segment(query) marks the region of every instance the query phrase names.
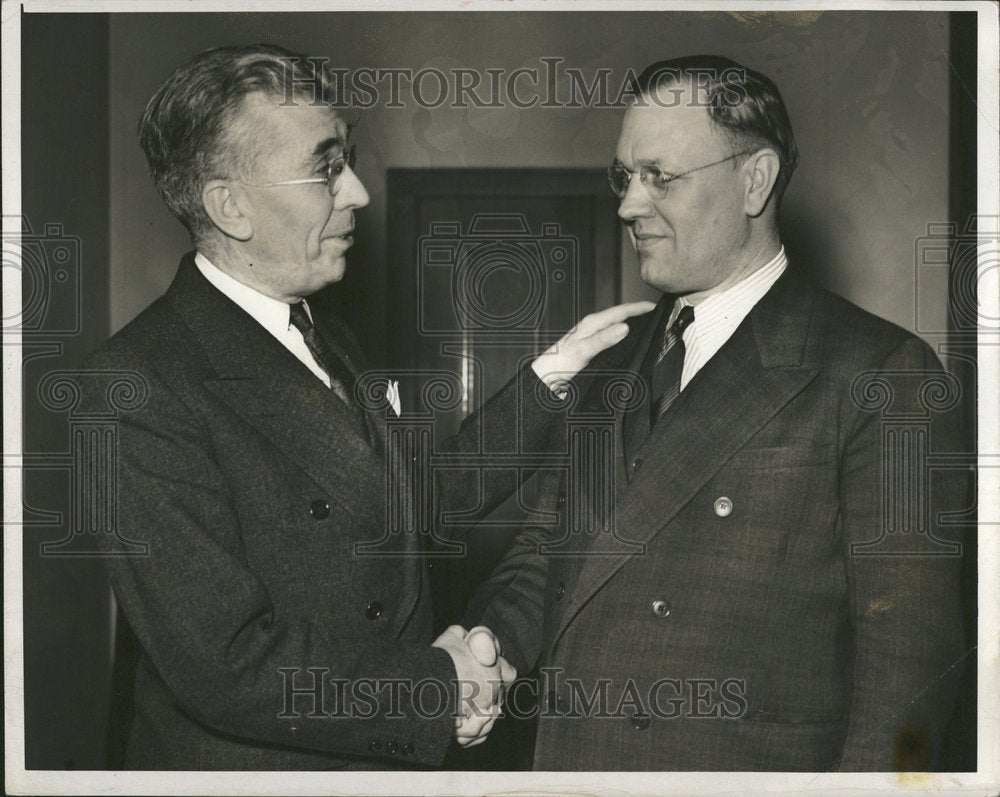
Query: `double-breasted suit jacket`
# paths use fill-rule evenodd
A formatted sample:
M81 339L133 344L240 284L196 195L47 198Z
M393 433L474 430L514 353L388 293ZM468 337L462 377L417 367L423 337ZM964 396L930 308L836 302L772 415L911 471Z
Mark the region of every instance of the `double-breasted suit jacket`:
M648 403L609 409L615 424L614 531L572 528L574 507L595 505L595 484L608 484L601 472L567 485L567 475L550 474L552 505L563 525L526 528L475 601L482 620L498 632L506 653L522 673L538 666L541 695L535 767L542 770L895 770L934 767L962 650L959 610L959 546L935 521L940 511L965 509L961 485L907 464L910 454L959 449L951 412L958 391L928 346L909 334L788 272L779 279L711 360L696 374L651 433L629 446L628 426L648 418ZM592 362L592 371L638 372L665 301L619 345ZM609 379L598 375L579 406L591 413L613 394Z
M376 689L390 681L450 683L456 675L449 654L433 647L427 572L420 533L387 534L387 503L384 431L375 423L376 444L358 413L343 402L246 313L207 282L188 255L167 293L103 346L86 364L95 378L94 407L102 402L101 373L131 372L144 384L145 403L120 415L117 427L117 532L102 538L115 594L141 646L135 690L136 714L129 741L128 766L151 769L308 769L432 765L439 764L453 735L453 698L434 686L424 688L420 705ZM550 418L535 401L538 379L517 378L466 423L452 448L505 447L515 434L541 440ZM357 373L362 367L352 339L317 316L317 326ZM497 503L513 488L501 479L487 482L483 507ZM123 540L148 546L146 556L130 556ZM439 497L447 508L447 483ZM356 546L368 543L370 556Z

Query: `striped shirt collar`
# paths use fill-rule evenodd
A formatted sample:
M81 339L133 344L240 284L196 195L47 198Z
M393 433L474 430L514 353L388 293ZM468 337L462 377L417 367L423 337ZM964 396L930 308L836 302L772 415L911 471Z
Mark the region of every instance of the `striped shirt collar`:
M774 258L739 282L721 292L710 295L696 304L694 321L684 330L685 357L681 380L681 390L685 388L690 379L711 359L732 335L743 320L783 273L788 265L783 245ZM685 297L679 297L672 310L667 325L672 324L682 307L693 304Z

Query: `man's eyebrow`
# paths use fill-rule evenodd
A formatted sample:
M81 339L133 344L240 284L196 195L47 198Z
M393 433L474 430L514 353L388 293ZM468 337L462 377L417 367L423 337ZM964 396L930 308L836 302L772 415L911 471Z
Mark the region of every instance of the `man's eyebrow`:
M657 159L642 159L637 163L641 167L648 167L654 169L664 175L672 176L678 174L678 173L664 167L661 160Z
M637 165L639 168L646 167L654 169L664 175L673 176L678 174L662 167L660 159L641 159L637 161ZM622 161L616 156L613 161L612 165L615 166L625 167Z
M319 159L336 147L344 148L346 142L344 137L338 136L334 136L323 140L316 145L311 154L306 160L307 163L312 163Z

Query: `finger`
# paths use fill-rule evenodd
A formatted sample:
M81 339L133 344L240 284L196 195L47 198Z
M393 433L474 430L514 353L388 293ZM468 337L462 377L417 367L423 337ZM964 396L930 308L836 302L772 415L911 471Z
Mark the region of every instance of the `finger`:
M477 746L483 744L487 740L488 736L483 736L471 741L463 746L466 748Z
M492 730L496 721L497 717L495 716L484 724L477 735L480 739L484 740L489 734Z
M628 325L623 322L619 322L596 332L583 340L579 344L585 355L590 358L604 350L622 341L627 335L629 331Z
M455 737L458 741L474 739L488 732L497 717L485 717L472 719L466 718L462 723L455 731Z
M480 735L486 724L486 720L471 720L465 719L455 732L455 738L459 740L464 739L471 739Z
M456 739L462 746L471 746L485 740L495 724L496 717L492 717L486 723L475 729L464 729L456 734Z
M457 625L451 625L444 630L431 646L434 647L441 647L450 642L463 642L467 632L463 626Z
M585 335L592 334L597 331L623 321L628 318L647 313L656 307L655 303L648 301L638 301L613 306L586 316L578 326L578 330Z
M460 739L456 739L459 746L465 749L479 745L486 741L488 737L486 736L479 737L472 737Z

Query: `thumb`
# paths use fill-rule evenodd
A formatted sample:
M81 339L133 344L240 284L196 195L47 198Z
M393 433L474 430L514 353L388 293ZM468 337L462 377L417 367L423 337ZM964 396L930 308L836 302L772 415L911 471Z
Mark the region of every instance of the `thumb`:
M466 642L475 659L482 666L492 666L496 664L499 653L499 646L493 633L487 628L480 626L471 630L466 637Z

